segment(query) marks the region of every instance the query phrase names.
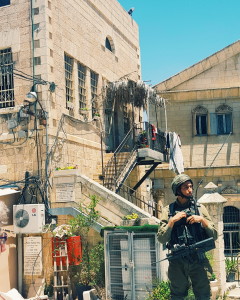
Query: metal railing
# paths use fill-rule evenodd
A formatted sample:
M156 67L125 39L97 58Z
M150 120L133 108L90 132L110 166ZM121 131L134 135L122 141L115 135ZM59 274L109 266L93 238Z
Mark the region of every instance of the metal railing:
M159 217L161 212L157 207L157 203L154 201L147 200L144 196L138 194L137 192L126 185L122 184L119 190L119 195L140 208L149 213L157 218Z
M166 147L166 139L164 133L157 129L152 125L147 122L143 122L138 124L134 124L117 148L113 154L112 158L108 162L103 171L103 181L104 185L111 190L116 190L117 182L128 162L132 156L135 151L140 148L148 148L160 152L164 154L166 159L167 154Z

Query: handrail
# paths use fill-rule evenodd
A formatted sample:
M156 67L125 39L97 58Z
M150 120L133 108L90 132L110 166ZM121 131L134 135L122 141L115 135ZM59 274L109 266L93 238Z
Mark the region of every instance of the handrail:
M160 131L155 128L157 130L153 133L153 126L147 122L141 122L133 125L128 132L124 138L118 146L114 152L111 158L108 162L103 170L103 185L111 189L116 189L117 181L123 170L125 166L135 150L139 148L147 147L151 149L162 153L166 156L166 140L163 132ZM119 166L118 161L118 156L126 145L128 145L128 151L125 151L125 153L128 152L129 154L125 159L123 166ZM129 139L132 138L132 140Z
M134 204L140 208L150 213L151 215L156 217L157 218L158 218L161 212L157 207L157 203L151 203L148 201L147 201L145 197L141 195L140 198L137 194L135 190L134 190L130 187L124 184L122 184L119 190L119 194L129 201L130 202Z

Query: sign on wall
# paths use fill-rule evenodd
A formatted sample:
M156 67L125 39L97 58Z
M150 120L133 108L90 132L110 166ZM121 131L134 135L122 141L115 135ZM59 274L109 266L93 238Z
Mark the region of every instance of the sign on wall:
M42 238L40 237L24 237L24 275L41 275L42 273Z
M72 183L63 183L61 184L57 184L56 187L56 201L59 202L64 202L75 201L74 184Z

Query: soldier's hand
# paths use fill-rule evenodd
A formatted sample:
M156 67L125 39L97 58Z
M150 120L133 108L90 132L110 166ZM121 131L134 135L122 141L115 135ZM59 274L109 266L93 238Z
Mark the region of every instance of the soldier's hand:
M193 215L187 218L187 223L191 224L196 223L201 223L203 227L206 227L204 228L208 227L208 223L207 219L204 218L204 217L197 215Z
M186 213L184 211L180 211L182 212L179 212L172 217L170 219L168 223L169 227L170 227L172 228L174 224L175 223L180 220L180 219L185 218L187 217Z
M203 217L198 215L192 215L187 218L187 223L191 224L196 223L202 223L203 219Z

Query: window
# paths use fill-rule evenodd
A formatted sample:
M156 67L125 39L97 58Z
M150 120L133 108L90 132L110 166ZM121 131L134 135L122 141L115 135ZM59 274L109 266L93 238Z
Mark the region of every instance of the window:
M207 135L208 132L207 127L207 118L208 112L206 108L200 105L193 110L193 123L194 121L193 127L194 131L193 134L196 135L200 136L203 135Z
M230 134L228 133L232 132L232 108L225 104L223 104L217 108L215 113L211 113L210 116L211 130L211 134L215 134L219 135Z
M112 49L111 44L108 38L106 38L105 43L105 47L112 52Z
M41 57L34 57L34 65L41 65Z
M105 42L105 47L110 51L114 53L115 50L114 47L113 41L111 37L106 37Z
M85 85L86 81L86 67L79 63L78 64L78 86L79 102L79 106L80 110L82 109L86 109L86 89Z
M96 100L97 102L97 94L98 78L98 74L94 72L91 69L90 73L91 81L91 93L92 109L92 115L93 117L97 110L96 104L97 106Z
M66 96L66 108L70 110L70 109L74 108L71 105L72 102L73 104L73 58L65 54L64 61L65 59L65 78Z
M224 209L223 219L224 227L223 234L224 232L224 252L226 256L228 256L237 255L240 249L240 211L238 208L231 206L225 206Z
M199 135L206 135L207 133L207 115L197 115L196 118L196 134Z
M33 14L35 15L39 15L39 7L35 8L33 8Z
M14 107L15 106L14 99L14 89L13 68L13 63L11 47L6 49L0 50L0 108Z
M10 0L1 0L0 3L0 7L10 5Z

